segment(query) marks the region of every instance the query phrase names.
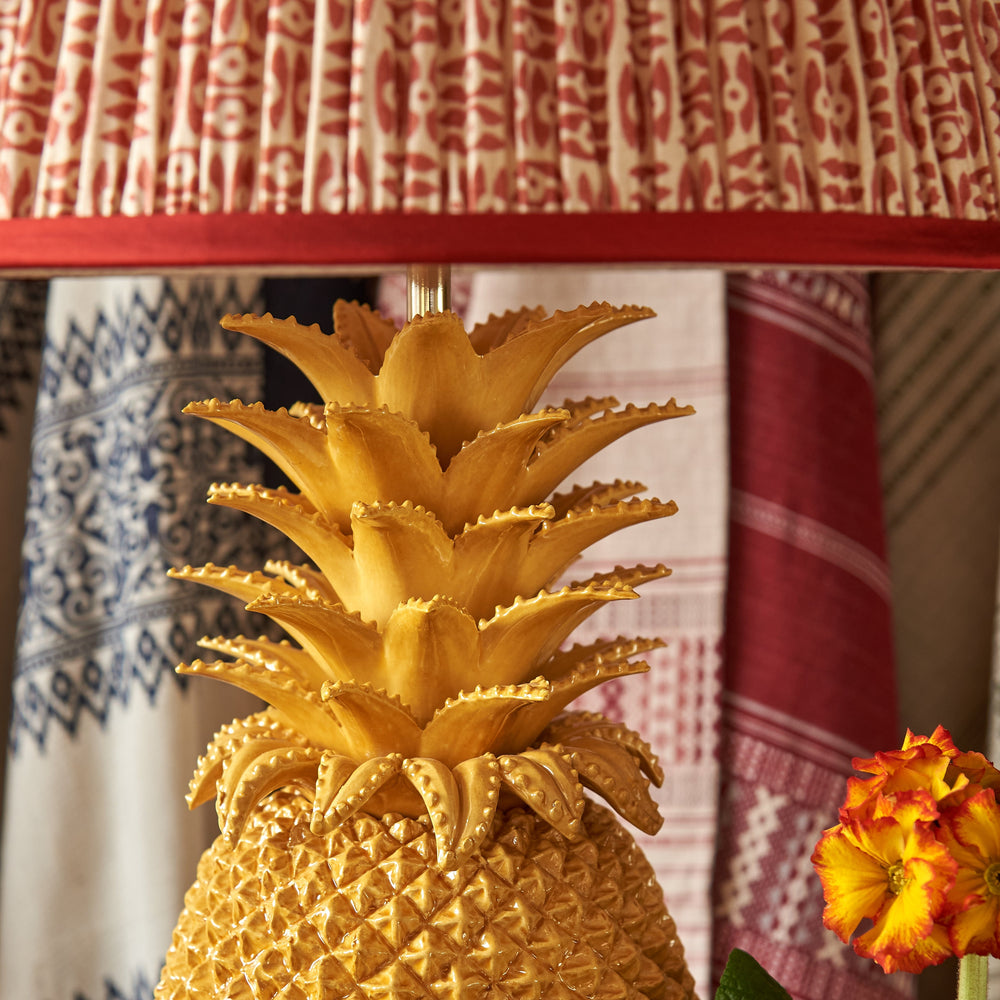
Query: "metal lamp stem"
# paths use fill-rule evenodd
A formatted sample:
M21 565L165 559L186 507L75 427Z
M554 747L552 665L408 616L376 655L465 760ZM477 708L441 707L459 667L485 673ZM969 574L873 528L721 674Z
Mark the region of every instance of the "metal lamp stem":
M414 264L407 267L407 318L411 319L418 315L450 310L451 268L446 264Z

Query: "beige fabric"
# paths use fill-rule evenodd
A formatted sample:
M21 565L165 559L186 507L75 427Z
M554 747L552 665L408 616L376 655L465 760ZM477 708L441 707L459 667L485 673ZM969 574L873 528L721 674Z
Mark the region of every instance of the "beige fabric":
M929 732L937 723L947 726L960 746L978 750L986 746L988 696L1000 526L1000 275L985 273L949 274L881 274L875 283L876 369L886 515L894 597L895 635L900 677L900 708L902 723L917 732Z

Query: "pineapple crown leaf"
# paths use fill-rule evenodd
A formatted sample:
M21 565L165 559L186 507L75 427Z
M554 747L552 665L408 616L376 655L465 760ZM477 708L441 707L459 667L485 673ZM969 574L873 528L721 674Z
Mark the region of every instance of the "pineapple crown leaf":
M256 752L257 748L248 743L232 760L219 783L219 796L217 801L223 836L230 844L235 844L257 803L268 794L285 785L297 784L308 790L314 786L319 762L319 752L312 747L284 746L272 746ZM243 749L254 755L248 762L238 761Z
M294 587L282 580L258 571L244 571L233 565L221 567L210 562L200 567L186 566L179 570L169 569L167 575L173 579L194 581L221 591L250 603L267 596L288 595L297 593Z
M334 681L323 684L321 697L342 727L353 754L365 757L384 756L398 749L407 756L416 752L421 740L421 728L412 711L398 697L368 683Z
M565 749L584 786L599 794L621 815L640 830L651 835L656 833L662 824L662 819L648 791L649 782L639 774L635 760L629 749L613 741L591 736L579 736L563 742Z
M678 509L674 502L661 503L655 500L637 500L579 511L571 511L558 520L550 520L540 525L530 541L517 578L520 588L528 594L552 578L561 576L576 559L581 551L617 531L630 526L673 515ZM627 578L625 582L632 584L632 580Z
M311 830L318 835L326 833L334 827L333 816L326 815L338 793L357 768L357 763L350 757L327 750L321 754L315 789L313 793L313 807L310 823Z
M476 849L488 832L499 803L501 779L499 763L492 753L461 761L453 770L460 793L461 804L456 825L455 846L456 862L459 863Z
M544 320L546 313L545 307L539 305L535 307L522 307L516 310L506 310L500 315L491 312L485 322L477 323L469 334L469 339L479 354L485 354L506 342L512 340L533 323Z
M620 723L612 722L600 714L582 711L562 714L546 729L545 736L577 747L579 738L590 738L604 741L611 745L623 747L630 753L645 775L658 787L663 784L664 774L651 747L639 734Z
M316 429L325 432L326 428L325 410L322 405L312 402L297 401L288 407L288 412L291 416L306 420Z
M214 482L209 486L207 493L208 502L233 504L242 501L249 510L253 504L269 504L293 507L301 511L304 515L323 516L316 506L304 494L293 492L283 486L274 488L262 486L258 484L224 483Z
M329 463L325 432L314 425L309 417L293 416L284 406L272 411L261 403L245 404L237 399L225 404L215 399L205 403L188 405L183 411L221 424L269 457L317 506L322 506L317 502L324 494L324 481Z
M292 728L304 734L311 742L326 746L340 746L344 738L337 717L327 709L318 693L307 687L286 671L277 671L267 666L244 659L206 662L196 658L189 664L181 662L176 669L179 674L213 677L228 682L269 703Z
M544 702L525 707L509 724L505 733L503 747L518 748L532 745L568 704L587 691L607 681L647 672L649 668L646 661L624 659L586 662L576 665L572 670L562 676L551 679L549 696Z
M358 811L391 781L401 770L403 758L398 752L368 759L354 769L333 796L329 803L319 802L314 804L313 817L320 817L319 822L327 826L336 826Z
M312 599L336 602L336 594L323 574L318 572L307 564L295 564L288 560L280 560L268 559L265 563L265 572L282 578L296 589L302 592Z
M360 358L372 372L378 371L383 362L385 352L395 333L395 325L370 306L353 301L338 300L333 307L334 328L337 338Z
M318 661L306 651L285 641L275 642L263 636L254 641L238 635L235 639L220 637L203 637L197 644L202 648L218 652L236 659L242 659L275 673L284 673L305 688L319 689L325 681L333 679L324 663Z
M628 638L620 635L613 639L601 638L587 644L575 643L568 648L559 650L551 656L542 669L542 673L551 680L555 680L574 670L577 665L593 661L610 662L627 659L666 646L662 639L644 637Z
M612 395L604 397L585 397L581 400L575 400L571 398L566 398L561 405L562 409L567 412L569 425L578 424L583 420L596 415L605 415L621 405L618 398Z
M457 868L463 858L478 846L488 831L499 800L500 770L494 755L488 753L464 761L452 769L439 760L428 757L411 758L404 762L403 770L412 787L417 791L429 815L435 836L438 864L446 870Z
M570 490L553 494L549 501L555 512L555 516L560 517L571 511L605 506L616 501L634 497L646 491L647 487L640 482L616 480L612 483L593 482L588 486L574 485Z
M193 809L216 795L218 782L226 763L242 745L250 741L279 741L289 744L306 745L303 737L280 721L273 709L269 708L221 727L207 747L206 753L199 757L186 798L189 808Z
M663 405L652 404L641 409L635 407L586 418L574 424L565 423L553 429L538 445L536 454L525 471L520 484L528 495L547 496L587 459L629 432L659 421L684 416L694 412L693 407L678 407L673 401Z
M653 754L638 736L601 718L553 719L577 694L605 680L649 669L637 656L659 644L654 640L606 640L559 650L568 633L609 600L634 598L636 586L670 572L664 567L635 566L555 588L553 582L585 547L618 528L675 512L673 503L638 499L641 483L595 483L546 498L584 460L631 429L694 411L675 403L619 409L614 397L586 399L527 413L561 363L596 337L652 312L597 303L550 315L526 309L489 320L467 335L459 317L446 313L418 317L394 335L391 324L365 306L337 303L334 335L273 317L231 316L224 321L286 354L314 384L325 404L298 404L286 410L215 399L189 405L186 411L222 424L273 458L300 492L213 483L209 502L247 511L279 529L306 552L313 566L272 559L261 574L211 566L176 573L234 594L281 625L299 645L265 639L202 640L231 662L182 664L178 670L223 678L266 698L273 706L259 721L219 736L199 765L195 798L206 799L214 782L223 829L235 837L256 801L284 783L300 784L313 799L311 827L326 831L361 807L427 811L441 865L453 867L487 835L502 789L520 798L566 836L578 836L585 784L646 830L656 824L646 779L663 780Z
M241 332L257 339L283 354L306 376L323 399L345 399L357 403L373 401L373 375L363 361L335 335L331 337L323 334L317 325L303 326L292 319L283 321L275 319L268 313L261 317L254 315L226 315L220 322L225 329Z
M528 750L518 754L501 756L498 760L504 785L509 788L537 813L545 819L559 832L571 840L579 837L582 831L581 821L585 804L582 787L571 761L560 751L547 747Z
M535 522L548 520L555 516L554 506L550 503L540 503L521 507L513 506L505 510L497 510L491 513L484 513L479 515L474 524L466 524L461 534L467 534L482 526L493 526L499 522L518 521L531 521Z
M434 713L421 734L419 756L434 757L454 767L463 760L480 756L505 742L505 734L514 724L519 713L535 703L547 700L550 695L550 685L545 678L539 677L527 683L515 684L501 684L487 689L477 686L473 691L462 691L457 696L449 698Z
M581 586L585 584L596 585L617 585L633 589L651 581L672 575L672 570L664 565L647 566L642 564L630 567L616 566L612 571L596 573L586 580L572 585Z

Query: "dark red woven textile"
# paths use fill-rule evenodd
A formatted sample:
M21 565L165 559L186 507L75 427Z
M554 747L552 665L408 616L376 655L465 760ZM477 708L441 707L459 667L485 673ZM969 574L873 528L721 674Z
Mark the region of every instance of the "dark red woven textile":
M808 858L823 829L834 825L852 755L895 746L898 737L888 574L886 566L872 376L868 289L865 280L853 275L774 272L759 277L733 276L728 287L731 398L731 515L724 682L721 828L714 891L716 914L714 958L716 976L734 945L752 952L799 1000L861 1000L905 995L911 987L906 977L888 977L821 927L822 895Z

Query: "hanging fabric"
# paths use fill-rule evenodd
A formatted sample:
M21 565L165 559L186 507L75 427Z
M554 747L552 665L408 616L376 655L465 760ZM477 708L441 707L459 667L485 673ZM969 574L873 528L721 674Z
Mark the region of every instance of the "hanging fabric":
M250 629L231 600L166 579L166 567L194 561L242 562L259 545L260 531L235 514L207 509L204 500L207 475L224 480L254 480L258 471L246 447L179 413L186 401L214 396L259 398L263 380L260 348L217 326L221 313L260 307L257 281L149 279L53 280L50 290L40 386L34 424L24 547L23 589L13 681L2 852L0 995L14 997L138 998L150 996L187 885L200 852L214 833L212 812L189 815L183 799L192 764L215 729L247 705L216 684L193 689L173 672L177 661L191 656L201 635Z
M869 294L866 279L850 274L769 272L728 278L731 479L729 572L722 724L723 782L715 886L714 964L717 974L733 946L749 951L800 1000L872 1000L908 994L910 976L886 976L822 929L822 894L809 859L822 831L835 823L852 757L898 745L889 573L886 565L873 385Z

